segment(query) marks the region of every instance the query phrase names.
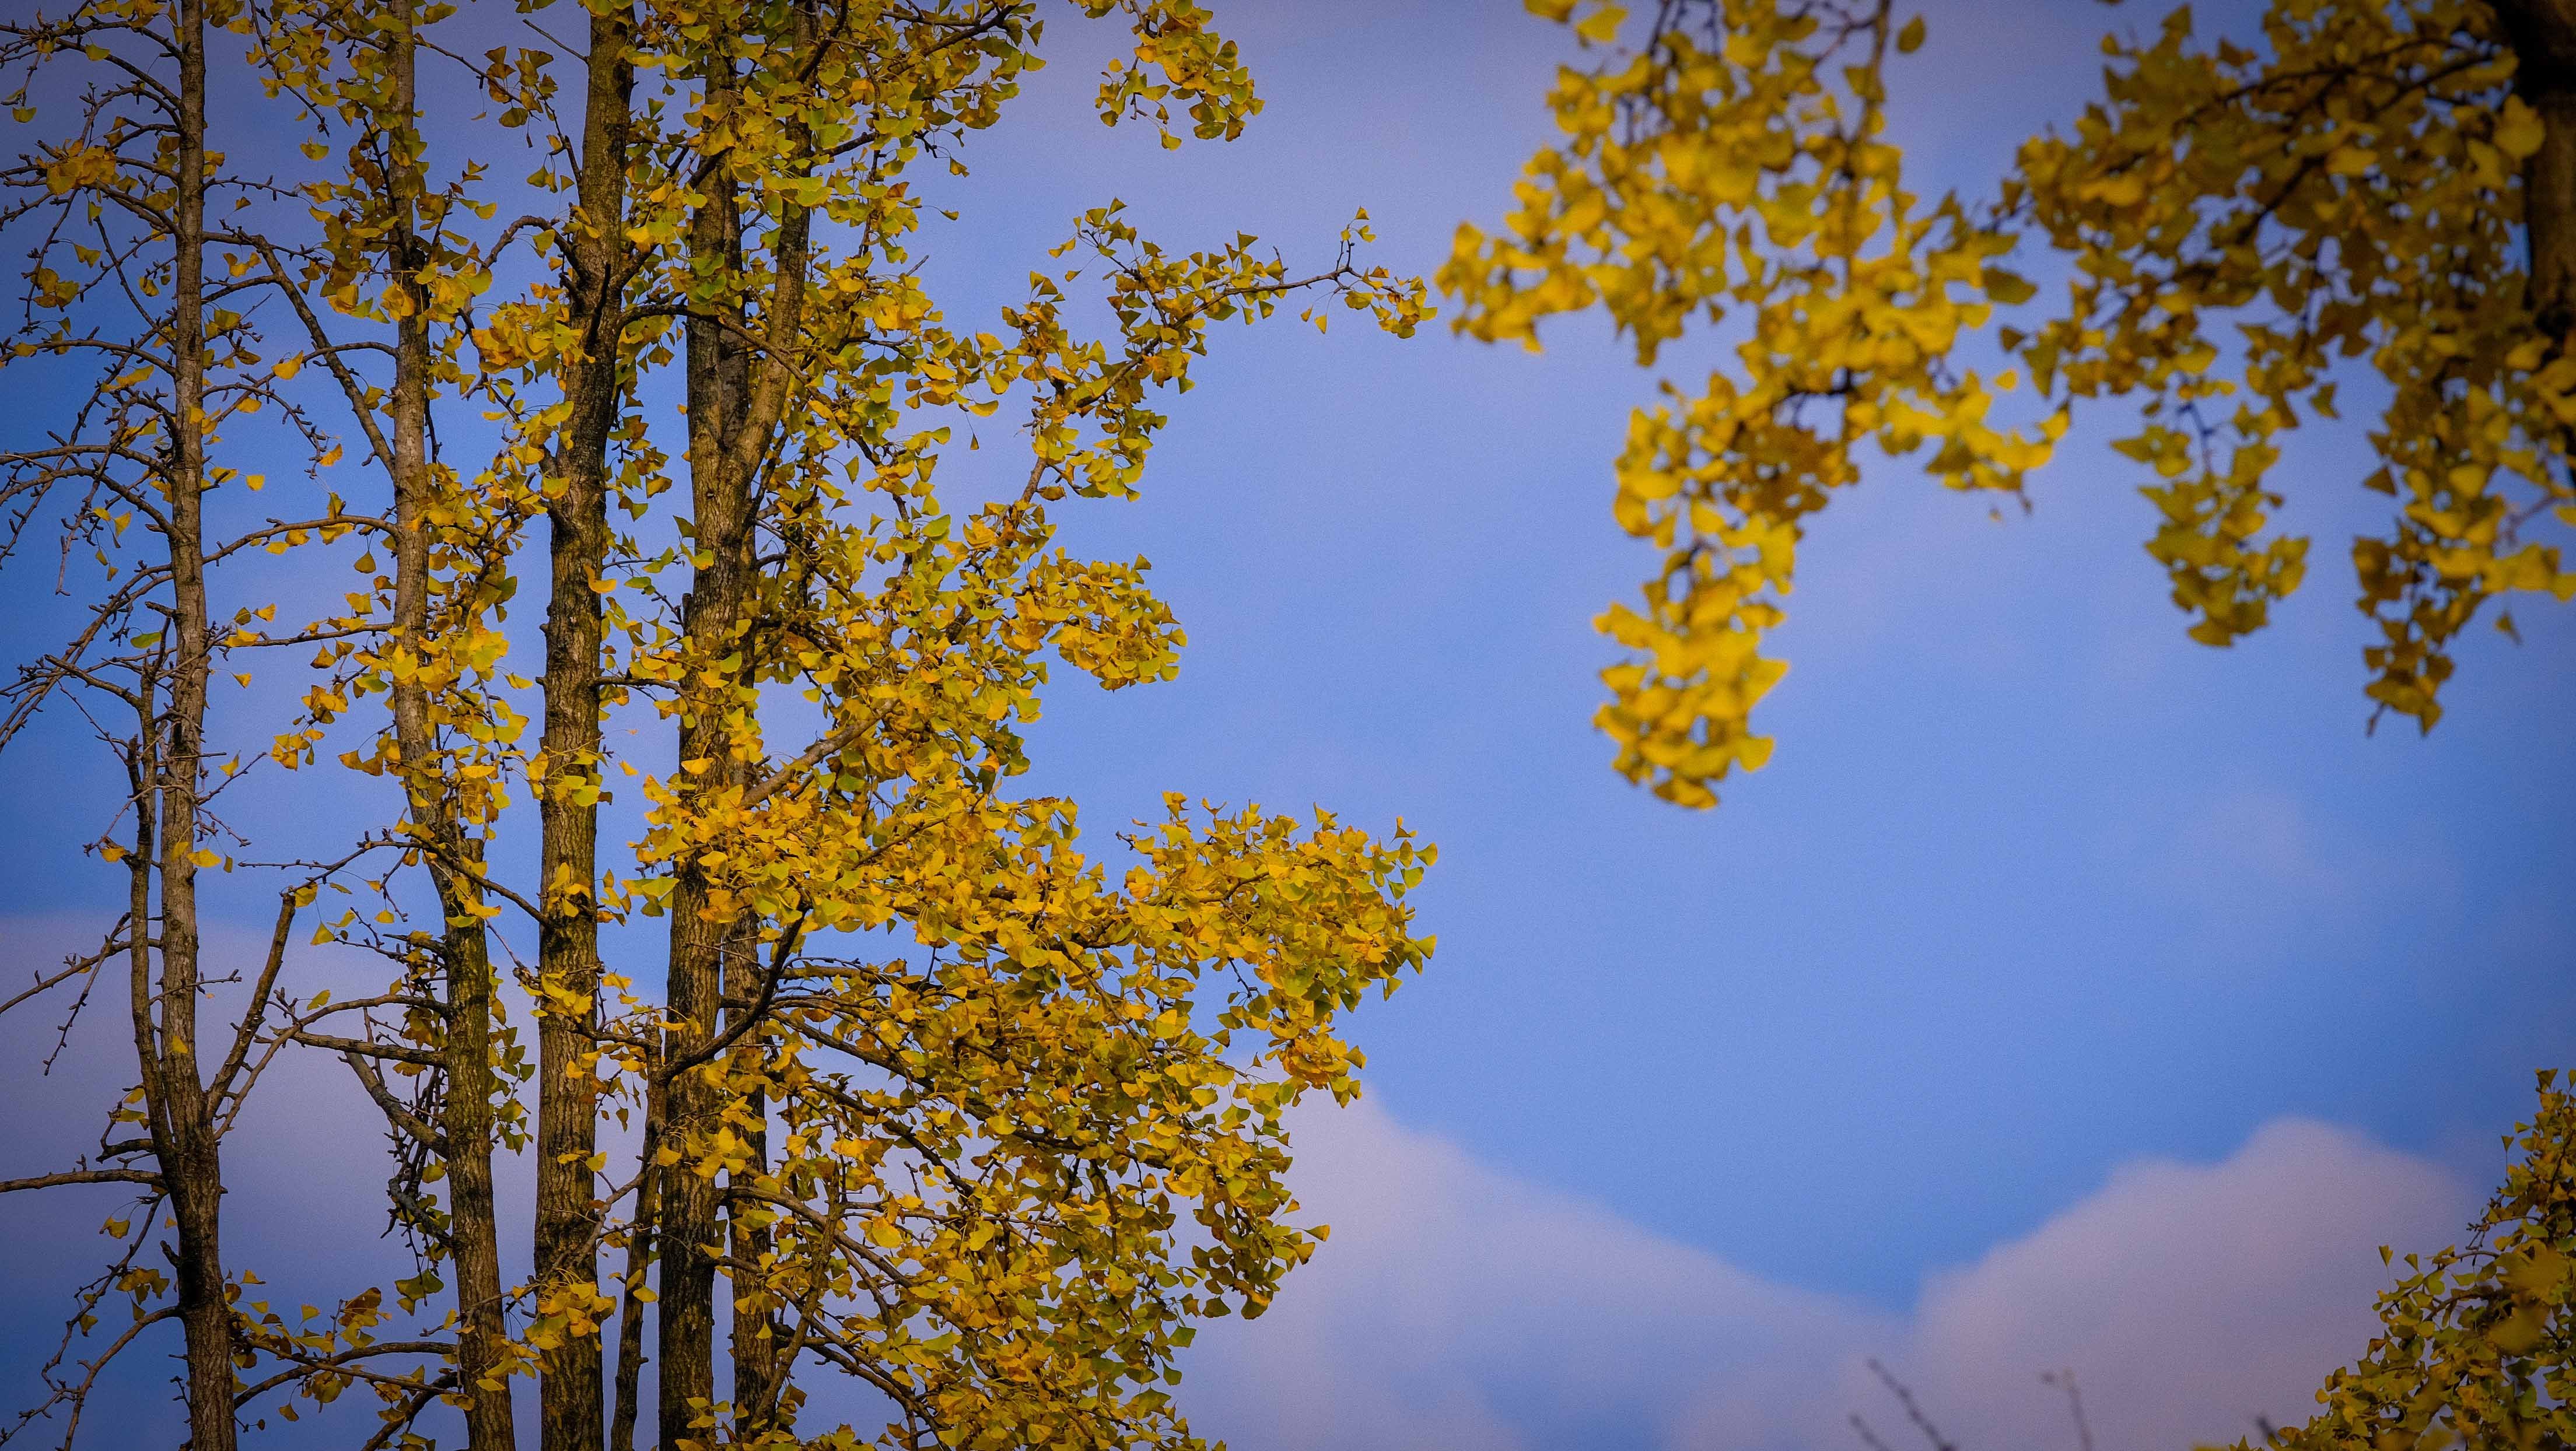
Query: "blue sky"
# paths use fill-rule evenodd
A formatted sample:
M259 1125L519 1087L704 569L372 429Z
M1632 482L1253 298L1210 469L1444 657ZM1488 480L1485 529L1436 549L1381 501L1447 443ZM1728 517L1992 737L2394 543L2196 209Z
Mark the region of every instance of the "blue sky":
M1648 382L1590 319L1574 319L1538 358L1451 339L1259 331L1223 346L1177 416L1143 505L1085 522L1148 555L1193 638L1182 680L1151 695L1075 696L1055 710L1040 777L1119 817L1166 788L1412 820L1444 848L1423 909L1443 940L1436 966L1362 1028L1389 1111L1542 1182L1585 1188L1646 1224L1772 1273L1898 1305L1928 1269L2034 1225L2135 1154L2220 1155L2272 1115L2309 1113L2477 1167L2528 1095L2528 1071L2569 1048L2568 758L2549 726L2571 703L2569 621L2525 608L2525 644L2474 639L2443 727L2369 735L2346 541L2378 519L2358 424L2292 445L2285 522L2319 536L2312 580L2267 633L2224 653L2190 643L2141 544L2153 514L2096 420L2033 486L2034 514L2005 516L1886 464L1821 519L1781 639L1793 670L1764 710L1780 753L1708 814L1678 813L1617 781L1588 722L1606 649L1589 621L1650 564L1608 521L1608 459ZM977 181L1064 203L1110 188L1166 234L1243 224L1291 244L1338 203L1368 205L1397 264L1430 268L1461 216L1491 219L1547 120L1538 102L1563 33L1495 7L1312 4L1248 14L1237 28L1268 85L1269 111L1241 144L1160 158L1136 144L1069 170L1060 133L1008 135ZM2090 42L2123 10L2038 5L1934 8L1931 45L1898 79L1936 174L1972 181L2096 82ZM1811 1230L1829 1219L1866 1231L1818 1257Z
M2358 422L2294 442L2280 473L2319 565L2270 630L2225 653L2191 645L2141 544L2153 514L2095 418L2036 482L2027 518L1881 465L1814 528L1780 647L1794 666L1760 718L1781 748L1712 814L1680 813L1619 782L1589 721L1607 648L1589 622L1650 564L1609 520L1609 457L1650 382L1593 320L1565 323L1540 357L1426 333L1399 343L1347 319L1325 339L1289 323L1219 336L1134 505L1093 508L1067 531L1074 548L1147 556L1192 638L1179 682L1116 695L1058 686L1028 788L1076 796L1094 830L1153 811L1162 791L1415 824L1443 850L1417 901L1442 947L1429 973L1357 1020L1371 1062L1366 1116L1314 1129L1336 1166L1317 1203L1423 1203L1440 1245L1569 1237L1632 1245L1641 1281L1758 1287L1786 1310L1696 1331L1758 1360L1762 1333L1944 1364L1940 1316L2096 1224L2248 1224L2330 1193L2389 1210L2317 1230L2316 1317L2266 1337L2323 1356L2377 1281L2374 1234L2442 1235L2500 1163L2495 1139L2528 1103L2531 1069L2576 1061L2572 714L2576 620L2526 608L2521 646L2479 632L2435 734L2368 734L2346 540L2378 519ZM1428 272L1460 218L1496 218L1518 165L1548 134L1541 96L1566 37L1508 4L1302 1L1230 9L1269 106L1242 142L1162 153L1145 133L1105 132L1082 105L1100 36L1062 23L1058 61L981 151L960 221L932 235L931 276L959 316L1003 301L1080 208L1119 196L1151 235L1185 245L1248 230L1317 258L1351 206L1370 209L1390 265ZM1932 42L1897 74L1899 120L1926 175L1972 187L2097 83L2094 37L2157 12L2019 0L1930 6ZM1653 1385L1548 1375L1461 1334L1459 1360L1372 1389L1430 1419L1546 1446L1684 1444L1697 1423ZM47 830L0 839L0 928L31 945L107 888ZM1245 1446L1416 1444L1296 1423L1252 1356L1211 1337L1212 1431ZM1553 1314L1489 1257L1403 1249L1422 1228L1388 1223L1347 1262L1417 1264L1482 1319ZM1323 1266L1305 1317L1345 1340L1387 1333L1404 1301ZM62 821L85 778L66 732L18 789L20 822ZM1676 1343L1644 1309L1584 1301L1582 1344ZM1781 1381L1778 1395L1851 1397L1847 1384ZM2224 1233L2155 1241L2185 1259Z

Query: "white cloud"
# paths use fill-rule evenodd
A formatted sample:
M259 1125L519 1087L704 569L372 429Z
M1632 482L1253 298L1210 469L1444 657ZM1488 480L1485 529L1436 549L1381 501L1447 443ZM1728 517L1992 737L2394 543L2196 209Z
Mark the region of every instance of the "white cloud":
M1946 1433L1969 1451L2073 1447L2064 1402L2037 1375L2056 1366L2075 1370L2102 1451L2175 1450L2248 1431L2254 1414L2296 1420L2325 1372L2366 1343L2372 1295L2387 1277L2375 1249L2446 1241L2474 1209L2472 1188L2435 1166L2317 1122L2278 1120L2219 1165L2140 1162L2034 1232L1927 1283L1913 1316L1897 1317L1749 1275L1706 1251L1648 1233L1606 1209L1497 1172L1365 1105L1311 1114L1300 1127L1297 1181L1308 1215L1334 1224L1334 1236L1261 1321L1206 1330L1183 1396L1201 1430L1246 1451L1391 1451L1395 1448L1669 1447L1679 1451L1858 1446L1844 1418L1859 1409L1899 1448L1903 1416L1862 1367L1875 1354L1908 1380ZM1819 1226L1819 1252L1864 1226Z
M2294 1119L2268 1123L2224 1163L2202 1166L2156 1160L2127 1166L2103 1190L1971 1267L1935 1277L1927 1287L1908 1348L1924 1390L1957 1409L1960 1429L1988 1447L2068 1444L2063 1406L2030 1392L2034 1370L2073 1367L2108 1448L2179 1447L2248 1434L2257 1414L2279 1421L2303 1419L2322 1376L2367 1344L2373 1295L2390 1280L2376 1247L2425 1248L2453 1239L2476 1209L2472 1188L2442 1169L2326 1124Z
M1682 1408L1674 1389L1711 1377L1754 1382L1788 1373L1803 1358L1852 1344L1887 1326L1867 1312L1760 1281L1710 1255L1654 1236L1604 1210L1497 1174L1440 1140L1404 1131L1377 1108L1311 1113L1299 1127L1296 1184L1307 1215L1333 1225L1332 1237L1261 1321L1205 1329L1184 1393L1204 1431L1244 1448L1509 1448L1563 1443L1586 1427L1667 1415ZM1633 1427L1660 1439L1665 1425Z
M2367 1342L2372 1295L2388 1279L2375 1248L2447 1243L2474 1211L2477 1185L2348 1131L2300 1119L2272 1122L2220 1164L2139 1161L2031 1233L1927 1281L1912 1314L1901 1316L1757 1277L1702 1249L1648 1232L1605 1207L1503 1173L1365 1103L1301 1117L1295 1178L1307 1222L1331 1222L1335 1233L1262 1321L1205 1328L1181 1394L1200 1430L1243 1451L1551 1451L1556 1448L1664 1448L1674 1451L1860 1451L1844 1416L1862 1410L1899 1451L1920 1447L1861 1363L1875 1354L1907 1380L1962 1451L2073 1451L2063 1403L2036 1376L2060 1365L2077 1371L2102 1451L2175 1451L2244 1432L2255 1414L2297 1420L2325 1371ZM351 1221L346 1205L374 1202L377 1129L321 1060L296 1061L262 1091L263 1125L232 1158L240 1257L276 1278L280 1299L379 1272L394 1251L373 1214ZM94 1141L101 1113L130 1075L113 1001L94 1004L53 1077L20 1081L0 1126L0 1170L51 1168ZM61 1282L92 1263L105 1194L8 1206L12 1243L27 1268L0 1298L32 1324L55 1312ZM0 967L21 974L77 941L61 924L0 918ZM12 1017L0 1041L19 1062L51 1045L52 1018ZM169 1408L150 1392L101 1412L107 1436ZM1817 1255L1869 1226L1852 1221L1817 1226ZM226 934L220 950L250 952L258 945Z

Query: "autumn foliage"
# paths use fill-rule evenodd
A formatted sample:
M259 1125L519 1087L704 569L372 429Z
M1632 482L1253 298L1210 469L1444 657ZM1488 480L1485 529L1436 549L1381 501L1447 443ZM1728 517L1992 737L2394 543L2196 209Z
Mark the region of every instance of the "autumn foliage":
M2197 640L2222 646L2255 629L2306 574L2309 540L2274 529L2282 444L2303 423L2338 419L2337 386L2365 367L2386 391L2370 434L2382 464L2358 483L2389 498L2386 529L2353 540L2371 701L2431 728L2461 631L2516 594L2576 597L2576 575L2563 566L2576 364L2563 345L2576 305L2576 21L2552 0L2277 0L2255 36L2208 36L2177 6L2136 39L2105 38L2104 98L2021 147L1986 197L1913 192L1887 103L1926 27L1885 0L1677 0L1630 19L1616 4L1533 0L1530 7L1569 24L1592 63L1562 69L1550 100L1561 139L1531 159L1501 228L1462 227L1440 283L1463 303L1454 325L1478 338L1536 343L1544 319L1600 308L1651 367L1674 339L1707 332L1734 360L1701 378L1666 377L1664 403L1635 412L1617 465L1616 522L1657 552L1639 602L1612 606L1600 625L1624 650L1599 716L1626 775L1685 805L1712 805L1718 780L1769 755L1750 714L1786 668L1763 644L1783 618L1805 526L1877 456L1914 457L1944 486L2020 499L2079 407L2122 400L2138 421L2114 446L2139 466L2158 520L2147 542Z
M12 244L28 254L25 319L0 346L13 387L60 400L45 444L0 455L12 549L64 568L84 614L6 688L7 726L88 711L135 786L89 850L131 883L125 919L43 986L59 997L121 980L141 1077L97 1159L0 1190L111 1184L137 1197L37 1415L73 1425L109 1360L176 1333L187 1361L192 1446L222 1451L257 1417L365 1405L348 1444L421 1446L444 1405L475 1447L1195 1445L1166 1390L1195 1324L1261 1309L1317 1240L1285 1188L1285 1114L1304 1094L1357 1091L1342 1015L1426 960L1405 899L1433 853L1408 835L1184 799L1098 853L1070 800L1014 793L1053 670L1117 689L1170 677L1184 636L1137 560L1084 559L1054 542L1062 512L1136 497L1163 413L1221 327L1337 302L1400 334L1426 316L1422 286L1362 262L1363 215L1303 274L1246 235L1191 251L1148 239L1106 198L996 316L960 317L926 288L920 263L938 236L924 176L958 195L974 148L1040 62L1044 20L1026 0L489 6L290 0L87 0L0 27L28 154L0 175ZM223 1248L222 1153L243 1105L283 1054L336 1055L395 1143L387 1208L416 1254L416 1273L293 1312ZM1084 0L1058 20L1123 24L1130 42L1097 88L1100 119L1222 142L1260 108L1236 51L1187 0ZM382 817L355 840L237 840L215 810L228 782L262 775L270 789L362 793ZM200 918L266 896L277 930L238 1016L201 1035ZM335 996L310 984L300 939L376 953L382 986ZM810 1425L807 1384L847 1376L884 1408L876 1422ZM209 695L283 677L288 715L245 727ZM496 1203L495 1157L534 1160L533 1219ZM300 618L274 582L337 570L344 596Z
M1440 278L1466 335L1538 346L1541 325L1562 314L1603 311L1649 369L1677 339L1711 336L1732 360L1701 378L1663 377L1663 403L1634 411L1616 467L1615 521L1656 551L1638 603L1612 605L1599 624L1623 649L1598 716L1625 775L1686 806L1715 805L1717 782L1770 756L1751 714L1787 667L1763 648L1784 615L1806 526L1876 458L1914 459L1945 487L2021 499L2080 408L2120 399L2137 421L2112 447L2138 465L2157 521L2146 543L2199 642L2221 647L2256 629L2307 574L2309 540L2274 529L2283 443L2303 424L2339 420L2338 389L2363 372L2383 399L2368 437L2380 461L2359 483L2389 500L2385 529L2351 541L2371 702L2432 729L2460 635L2484 613L2510 635L2513 596L2576 597L2562 545L2576 509L2576 8L2558 0L2272 0L2255 35L2209 36L2177 5L2137 36L2104 38L2103 96L2066 125L2023 142L1987 197L1911 192L1887 102L1927 27L1886 0L1664 0L1636 17L1607 0L1527 0L1529 9L1569 26L1588 63L1561 68L1549 100L1560 137L1529 160L1499 230L1463 224ZM2385 1333L2319 1393L2320 1415L2268 1440L2298 1449L2565 1445L2570 1439L2576 1106L2548 1074L2509 1181L2465 1244L2417 1258L2379 1305Z
M1431 316L1426 285L1369 261L1367 214L1292 240L1308 267L1247 235L1167 244L1104 196L997 308L937 296L928 280L989 132L1048 54L1047 24L1116 27L1095 113L1177 145L1236 137L1261 108L1243 58L1193 0L74 0L0 23L0 70L21 151L0 168L0 229L26 263L0 369L40 419L0 453L0 561L55 572L77 615L0 684L0 747L71 720L113 758L126 789L83 830L126 905L97 943L4 1004L116 1003L134 1070L93 1156L0 1189L115 1193L106 1254L26 1420L69 1438L117 1358L176 1341L193 1451L230 1451L265 1415L354 1415L350 1445L508 1447L1196 1447L1167 1390L1199 1324L1263 1309L1320 1238L1286 1188L1291 1108L1359 1090L1345 1015L1429 958L1407 899L1436 853L1409 832L1171 797L1103 848L1071 800L1016 791L1061 671L1116 690L1170 678L1186 640L1140 559L1089 559L1058 542L1068 516L1138 498L1167 405L1228 326L1340 308L1405 337ZM2018 150L1986 196L1918 195L1888 104L1926 30L1886 0L1665 0L1637 18L1602 0L1531 0L1582 47L1547 99L1557 128L1495 228L1463 227L1439 276L1468 335L1532 345L1559 315L1603 311L1650 368L1698 337L1731 350L1630 418L1612 513L1655 566L1601 624L1624 653L1604 674L1619 770L1688 806L1771 751L1754 727L1807 526L1879 458L1912 458L1946 487L2019 501L2080 410L2120 401L2170 594L2212 646L2254 631L2307 574L2309 541L2276 529L2283 443L2368 370L2386 527L2352 542L2372 701L2430 728L2463 631L2519 595L2576 596L2559 541L2576 514L2576 12L2562 0L2273 0L2258 38L2206 38L2183 12L2106 50L2103 99ZM2571 1102L2549 1082L2514 1177L2470 1246L2410 1264L2367 1359L2332 1382L2299 1447L2566 1442ZM290 1308L225 1244L224 1152L288 1056L319 1055L392 1142L385 1202L413 1273ZM252 840L225 813L239 782L366 801L364 830ZM827 1376L864 1389L884 1414L825 1425L810 1390ZM210 961L209 923L272 922L256 962ZM373 955L364 991L319 986L313 946ZM532 1212L504 1206L494 1167L520 1155L534 1172Z
M2316 1398L2323 1409L2309 1421L2268 1438L2289 1451L2358 1451L2395 1446L2515 1447L2564 1445L2576 1434L2576 1365L2570 1358L2576 1343L2576 1099L2553 1073L2542 1073L2537 1111L2504 1140L2517 1154L2506 1180L2462 1245L2402 1257L2403 1275L2378 1303L2381 1331L2352 1365L2334 1371Z

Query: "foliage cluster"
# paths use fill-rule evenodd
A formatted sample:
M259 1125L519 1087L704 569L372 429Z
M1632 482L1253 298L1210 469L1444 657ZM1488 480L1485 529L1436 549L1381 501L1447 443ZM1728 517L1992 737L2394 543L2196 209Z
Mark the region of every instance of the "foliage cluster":
M109 1362L176 1329L196 1451L227 1451L246 1419L364 1404L368 1448L428 1445L441 1405L462 1413L468 1447L1194 1445L1164 1388L1199 1321L1260 1310L1321 1234L1296 1223L1283 1115L1310 1091L1350 1097L1362 1062L1340 1023L1431 952L1404 900L1434 853L1410 835L1171 799L1106 859L1085 847L1072 801L1012 794L1054 666L1118 689L1171 676L1184 635L1135 560L1084 559L1055 543L1062 510L1135 496L1164 413L1222 326L1265 319L1302 294L1406 335L1427 315L1423 285L1359 261L1366 216L1305 276L1247 235L1184 251L1148 239L1114 202L1087 211L1019 302L960 323L924 281L943 195L1043 59L1036 0L592 0L550 7L363 0L83 0L0 27L25 155L0 171L0 225L26 254L23 318L0 344L12 389L60 404L0 464L12 566L59 564L80 618L6 685L2 743L43 715L91 721L131 783L88 848L128 881L123 920L37 989L87 998L121 968L139 1078L92 1158L0 1190L120 1185L116 1261L87 1289L35 1420L70 1437ZM291 1313L224 1244L223 1155L250 1098L287 1054L336 1055L395 1143L387 1207L418 1259L411 1276ZM1239 54L1190 0L1079 0L1068 19L1121 25L1130 42L1096 90L1101 120L1218 141L1260 109ZM225 793L262 775L382 808L355 840L241 839L222 813ZM250 893L274 902L274 943L231 998L206 933ZM886 1424L809 1425L807 1383L829 1373L873 1389ZM298 938L380 957L381 985L333 995ZM998 417L1026 464L942 488ZM533 1219L498 1203L495 1156L533 1157ZM299 616L291 581L349 568L345 597ZM640 1153L610 1152L606 1123L639 1129Z
M1616 521L1657 551L1640 603L1613 606L1600 625L1624 650L1597 720L1617 742L1620 771L1683 805L1713 805L1721 778L1770 754L1750 715L1786 668L1763 644L1783 618L1802 536L1816 512L1858 481L1865 452L1916 456L1944 486L2019 499L2082 403L2126 399L2139 422L2115 447L2143 468L2157 523L2147 543L2200 642L2223 646L2257 628L2306 575L2309 540L2273 530L2282 443L2307 420L2338 418L2338 363L2367 367L2387 394L2370 437L2382 464L2359 482L2390 499L2386 530L2353 541L2372 702L2431 728L2460 634L2491 604L2518 594L2576 597L2561 545L2576 508L2569 471L2576 365L2564 345L2576 300L2576 16L2555 0L2275 0L2256 39L2206 38L2178 6L2141 38L2106 37L2105 93L2070 124L2026 141L1989 198L1910 191L1887 89L1927 31L1888 0L1661 0L1638 28L1609 0L1530 0L1530 8L1569 24L1594 63L1561 69L1550 100L1561 139L1531 158L1500 230L1463 226L1439 281L1463 304L1454 325L1473 336L1536 345L1544 319L1600 308L1652 367L1667 344L1700 332L1725 341L1732 360L1701 379L1665 378L1665 402L1635 412L1617 466ZM2001 261L2030 241L2064 280L2054 299ZM1997 405L2016 390L2034 400L2019 423L1997 420Z

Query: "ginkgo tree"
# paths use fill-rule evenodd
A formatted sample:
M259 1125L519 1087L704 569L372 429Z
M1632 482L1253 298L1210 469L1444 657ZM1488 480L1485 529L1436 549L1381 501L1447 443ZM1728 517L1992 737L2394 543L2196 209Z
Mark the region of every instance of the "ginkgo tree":
M444 1405L473 1447L1196 1445L1164 1389L1197 1323L1261 1310L1318 1238L1285 1190L1286 1113L1305 1093L1358 1091L1342 1015L1428 958L1405 898L1434 854L1410 835L1173 798L1106 856L1086 846L1072 801L1015 794L1053 661L1114 689L1170 677L1184 636L1137 561L1083 559L1054 543L1063 510L1134 497L1173 396L1221 327L1336 304L1407 335L1428 315L1423 284L1363 263L1365 213L1305 272L1245 235L1186 251L1147 238L1114 201L1086 211L1014 305L965 321L926 287L934 177L949 191L1041 57L1047 9L1127 30L1096 95L1100 120L1221 142L1260 110L1242 57L1190 0L587 0L553 6L335 0L82 0L0 29L26 149L0 219L32 256L6 366L60 408L0 461L13 538L89 593L73 633L20 668L2 730L111 706L133 725L104 732L133 782L94 849L132 882L125 918L23 998L57 1001L126 963L139 1085L115 1118L142 1127L75 1168L0 1182L0 1192L119 1185L140 1196L29 1421L71 1436L110 1363L178 1322L192 1447L351 1398L375 1410L352 1444L424 1446ZM394 1143L387 1204L416 1272L290 1315L222 1253L222 1149L249 1094L287 1054L328 1054ZM229 841L206 806L224 783L287 773L382 805L355 839ZM198 874L220 868L272 897L274 938L212 1049L194 1027L207 987ZM324 991L294 937L376 954L390 975L361 993ZM208 710L218 675L293 683L283 717ZM884 1414L811 1425L815 1376L847 1377ZM516 1220L495 1194L496 1158L532 1160L534 1214Z
M2379 465L2353 482L2388 497L2386 527L2351 541L2374 707L2433 726L2461 633L2518 595L2576 596L2561 546L2576 505L2569 469L2576 389L2576 8L2558 0L2275 0L2242 36L2206 35L2182 6L2104 40L2103 97L2020 147L1989 195L1932 197L1909 189L1905 138L1889 126L1888 101L1927 25L1889 0L1667 0L1637 13L1593 0L1531 0L1529 8L1569 24L1588 61L1561 69L1549 100L1561 136L1530 160L1500 227L1463 226L1440 276L1469 335L1535 345L1545 319L1600 309L1653 368L1668 345L1698 334L1723 342L1728 360L1704 377L1664 377L1662 402L1634 412L1616 466L1615 520L1657 556L1639 600L1612 606L1600 625L1623 649L1599 715L1625 775L1684 805L1713 805L1720 780L1769 756L1751 713L1786 668L1764 645L1783 615L1806 526L1876 458L1913 459L1946 487L2019 498L2080 407L2120 402L2137 420L2116 442L2156 509L2148 546L2197 640L2223 646L2255 629L2308 572L2309 540L2275 528L2282 445L2302 425L2339 418L2338 386L2367 373L2387 396L2368 432Z

